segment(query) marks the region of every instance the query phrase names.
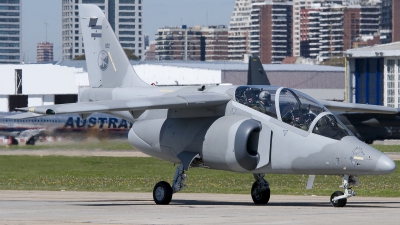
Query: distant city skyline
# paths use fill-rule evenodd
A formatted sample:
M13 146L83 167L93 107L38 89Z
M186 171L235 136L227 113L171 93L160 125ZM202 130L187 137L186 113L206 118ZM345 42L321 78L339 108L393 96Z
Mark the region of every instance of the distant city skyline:
M189 26L200 25L229 25L229 23L234 6L235 0L203 0L199 1L195 0L144 0L144 28L145 34L149 35L150 40L154 40L157 29L167 26L178 26L185 24ZM47 24L47 41L54 44L54 60L61 60L62 44L62 39L61 0L57 1L51 0L22 0L22 50L25 63L36 62L36 51L38 43L46 41L46 22Z

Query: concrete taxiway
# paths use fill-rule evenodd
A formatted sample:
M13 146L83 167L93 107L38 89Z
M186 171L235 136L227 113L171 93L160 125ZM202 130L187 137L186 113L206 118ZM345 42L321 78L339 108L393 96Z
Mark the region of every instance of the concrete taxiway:
M329 204L327 196L271 196L270 204L263 206L257 206L253 204L250 195L195 194L180 193L175 194L170 205L163 206L153 204L152 193L104 193L82 192L51 192L29 191L0 191L0 224L17 225L28 224L33 225L46 224L66 224L70 225L81 224L305 224L309 225L330 224L334 225L341 224L400 224L400 198L376 198L356 197L350 198L346 208L334 208Z

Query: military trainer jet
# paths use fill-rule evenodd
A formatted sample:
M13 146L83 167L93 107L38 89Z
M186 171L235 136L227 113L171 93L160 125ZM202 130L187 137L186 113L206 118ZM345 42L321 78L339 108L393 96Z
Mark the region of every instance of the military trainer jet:
M177 168L171 185L164 181L157 183L153 191L154 202L158 204L169 204L173 195L184 188L185 172L191 167L197 167L253 174L255 181L251 189L251 196L255 204L267 204L270 197L270 187L263 174L287 174L338 175L342 177L344 192L338 190L331 195L330 201L334 207L345 207L348 198L356 194L352 187L358 185L358 176L386 174L393 172L396 167L395 163L386 155L359 140L321 103L303 93L288 88L264 85L252 86L248 85L240 86L183 86L160 87L148 85L135 73L104 14L98 6L81 4L79 8L80 23L85 45L85 51L91 89L80 90L79 103L49 106L41 106L19 109L27 112L13 118L20 118L73 113L78 113L84 118L95 112L108 113L131 121L133 125L128 135L129 142L138 150L157 158L173 163L180 164ZM364 106L365 110L386 111L385 107ZM333 107L343 107L339 105L327 105ZM364 108L359 106L356 110Z

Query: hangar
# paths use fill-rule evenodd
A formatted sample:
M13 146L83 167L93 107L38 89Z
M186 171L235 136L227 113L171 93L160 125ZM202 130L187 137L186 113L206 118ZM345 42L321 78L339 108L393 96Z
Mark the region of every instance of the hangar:
M0 86L0 111L13 111L16 107L21 107L68 103L76 102L79 89L87 87L89 84L85 61L61 61L53 64L0 65L0 75L2 79ZM247 73L248 67L247 63L219 62L180 62L161 61L145 62L131 61L132 66L141 78L149 84L162 85L193 85L229 83L235 85L242 85L247 83ZM285 65L263 65L270 80L273 85L282 86L298 89L318 99L343 100L345 83L344 68L325 66L289 64Z
M378 45L356 49L347 50L345 53L346 61L346 91L345 98L350 102L357 103L383 105L389 107L400 108L400 75L400 42L390 43L391 44Z

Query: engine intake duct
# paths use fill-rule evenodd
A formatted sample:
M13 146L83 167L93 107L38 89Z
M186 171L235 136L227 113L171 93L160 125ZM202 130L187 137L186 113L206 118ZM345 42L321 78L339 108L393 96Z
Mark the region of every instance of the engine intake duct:
M255 120L242 116L224 116L215 121L208 130L204 141L202 157L206 165L216 169L231 170L241 172L255 170L260 160L260 155L258 152L259 141L262 128L262 124Z

